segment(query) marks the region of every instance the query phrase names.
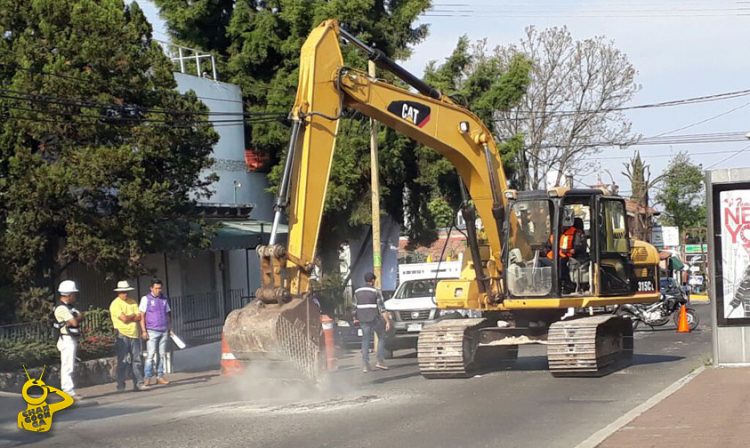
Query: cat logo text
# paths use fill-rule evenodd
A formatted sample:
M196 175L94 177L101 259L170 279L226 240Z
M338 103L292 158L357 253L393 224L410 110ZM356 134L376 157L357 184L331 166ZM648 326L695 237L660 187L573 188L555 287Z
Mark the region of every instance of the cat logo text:
M420 128L424 127L429 122L431 110L429 106L419 103L411 101L395 101L390 103L387 109L389 112L414 125Z

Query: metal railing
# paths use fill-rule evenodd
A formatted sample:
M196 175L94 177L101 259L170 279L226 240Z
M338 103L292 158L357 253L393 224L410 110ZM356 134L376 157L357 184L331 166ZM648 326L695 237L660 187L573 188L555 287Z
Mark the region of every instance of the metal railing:
M177 45L164 41L156 40L162 47L164 52L179 69L181 73L194 75L218 81L218 76L216 62L214 56L201 50Z
M220 341L221 333L226 315L233 310L242 307L255 297L245 295L244 289L232 289L224 293L217 291L199 294L170 297L170 304L172 311L173 331L192 345ZM57 337L57 333L50 323L44 322L27 322L0 326L0 340L39 342L52 341ZM84 335L102 331L111 328L109 313L97 313L85 314L82 329Z
M58 332L52 326L52 322L28 322L0 326L0 340L39 342L54 341L58 336ZM81 325L83 334L87 334L111 328L111 324L105 321L109 319L108 313L84 314L84 319Z
M33 322L29 323L24 323L12 324L0 326L0 341L20 341L41 342L54 340L57 334L55 329L48 324L41 322Z
M226 315L234 309L240 308L246 304L248 299L244 294L244 289L232 289L223 293L219 291L215 291L199 294L170 297L170 305L172 310L173 326L173 331L191 345L197 345L219 341L221 337L221 333Z

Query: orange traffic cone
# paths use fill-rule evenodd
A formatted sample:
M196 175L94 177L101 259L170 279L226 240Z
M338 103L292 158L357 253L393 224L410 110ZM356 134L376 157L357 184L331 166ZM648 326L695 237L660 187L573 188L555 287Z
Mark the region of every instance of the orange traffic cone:
M334 321L329 315L321 315L321 320L324 338L326 356L327 366L327 370L332 371L337 370L337 362L335 350L334 335Z
M236 359L234 355L231 351L226 341L222 331L221 346L221 374L227 376L232 376L241 373L244 369L240 361Z
M681 307L680 312L677 331L679 333L687 333L691 332L687 316L686 305L683 304Z

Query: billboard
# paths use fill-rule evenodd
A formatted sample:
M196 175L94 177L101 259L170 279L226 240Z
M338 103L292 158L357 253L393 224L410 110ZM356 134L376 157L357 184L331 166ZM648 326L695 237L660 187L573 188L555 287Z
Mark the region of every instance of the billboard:
M717 274L717 294L719 301L719 320L726 324L740 319L750 321L750 189L727 189L718 192L718 201L714 200L714 220L719 222L715 226L719 231L716 236L716 263L720 270Z

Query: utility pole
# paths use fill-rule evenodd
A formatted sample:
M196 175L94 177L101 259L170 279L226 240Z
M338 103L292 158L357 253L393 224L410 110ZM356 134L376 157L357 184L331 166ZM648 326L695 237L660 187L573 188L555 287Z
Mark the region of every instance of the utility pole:
M378 125L377 121L371 118L370 121L370 145L371 167L371 189L372 225L373 271L376 277L375 285L377 289L380 289L382 284L381 279L382 267L380 229L380 213L379 190L378 155L378 147L377 143L378 133ZM376 74L374 62L368 60L368 75L374 78Z
M371 118L370 121L370 145L371 167L371 203L372 225L373 272L376 276L375 283L375 287L380 291L382 283L381 280L382 267L382 263L380 241L380 216L379 193L378 152L377 138L378 136L378 125L377 121ZM368 75L374 79L376 76L376 67L373 61L368 61ZM377 332L373 336L374 348L376 351L379 343Z

